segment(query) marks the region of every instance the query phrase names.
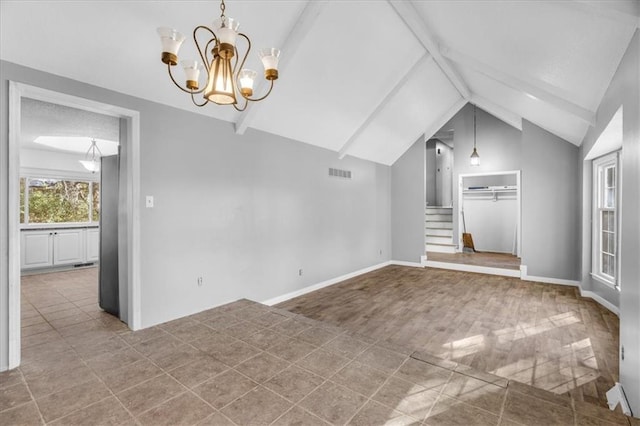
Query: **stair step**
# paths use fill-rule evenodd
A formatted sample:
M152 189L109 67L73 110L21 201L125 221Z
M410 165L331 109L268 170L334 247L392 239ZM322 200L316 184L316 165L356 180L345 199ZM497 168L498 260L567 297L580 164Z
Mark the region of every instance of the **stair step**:
M428 243L430 244L426 244L426 251L429 252L452 253L456 253L456 247L452 244L434 244Z
M432 221L426 223L426 229L452 229L452 222Z
M451 214L434 214L427 212L425 215L425 220L428 221L444 221L451 222L453 217Z
M426 210L427 214L452 214L452 208L438 207L426 207Z
M429 244L443 244L452 245L453 241L452 236L433 236L427 235L426 238L426 243Z
M451 229L430 228L429 228L425 228L426 235L427 237L432 236L440 236L453 237L453 230Z

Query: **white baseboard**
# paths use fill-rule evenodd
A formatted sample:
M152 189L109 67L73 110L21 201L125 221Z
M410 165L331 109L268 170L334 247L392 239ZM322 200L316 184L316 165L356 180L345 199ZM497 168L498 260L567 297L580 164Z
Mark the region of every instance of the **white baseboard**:
M546 283L571 286L578 287L581 297L590 298L598 303L618 316L619 316L619 308L597 294L593 292L583 290L580 281L570 280L535 276L527 275L527 266L522 264L521 269L522 274L521 279L523 280Z
M527 270L527 266L522 264L520 268L521 274L521 279L524 280L545 283L563 285L578 287L582 286L581 285L580 281L562 279L545 277L535 276L528 275Z
M614 386L608 391L606 393L607 400L610 410L614 410L619 403L624 414L628 416L632 415L627 399L621 384L616 382Z
M581 296L586 298L590 298L609 310L616 315L619 316L619 308L597 294L593 292L589 291L583 291L580 287L580 292Z
M422 266L451 270L487 274L492 275L514 277L519 278L521 273L519 270L513 270L498 268L480 266L474 265L450 263L436 261L424 260Z
M422 263L414 262L392 260L388 263L392 265L406 266L411 267L424 268L424 266Z
M272 298L260 303L271 306L320 289L346 280L358 276L384 267L395 263L391 261L387 261L379 264L356 271L331 279L305 287L301 289Z

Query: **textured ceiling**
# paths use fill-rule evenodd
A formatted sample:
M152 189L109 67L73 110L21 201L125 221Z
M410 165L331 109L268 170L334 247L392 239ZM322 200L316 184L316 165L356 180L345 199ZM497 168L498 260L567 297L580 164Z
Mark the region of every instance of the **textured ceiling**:
M200 109L191 105L189 98L173 87L160 60L160 45L155 30L159 26L172 26L188 35L180 58L196 57L189 34L196 25L209 25L219 14L218 1L0 1L0 57L5 60L235 123L238 134L251 127L333 150L340 156L349 155L391 165L420 135L432 136L469 101L518 128L524 118L574 144L581 144L604 94L639 23L640 2L633 0L588 1L572 0L534 1L468 1L332 0L227 1L227 15L239 19L242 31L251 37L255 48L274 45L283 48L280 77L271 96L242 114L229 107L208 106ZM254 55L249 66L261 69Z
M119 141L119 119L115 117L27 98L23 98L21 105L21 147L25 149L35 149L57 151L57 149L33 142L38 136L80 137L92 138L115 142ZM86 152L89 146L84 143L76 150Z

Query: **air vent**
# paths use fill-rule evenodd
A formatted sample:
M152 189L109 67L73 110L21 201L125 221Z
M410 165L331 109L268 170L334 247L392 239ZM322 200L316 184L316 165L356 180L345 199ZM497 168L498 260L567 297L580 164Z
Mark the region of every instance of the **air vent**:
M351 171L344 170L332 168L329 168L329 176L339 177L340 178L351 179L352 175Z

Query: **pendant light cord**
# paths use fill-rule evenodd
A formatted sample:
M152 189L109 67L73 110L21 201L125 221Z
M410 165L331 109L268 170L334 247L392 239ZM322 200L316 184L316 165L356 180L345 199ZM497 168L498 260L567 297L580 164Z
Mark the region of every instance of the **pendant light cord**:
M474 104L474 151L476 148L476 107Z

